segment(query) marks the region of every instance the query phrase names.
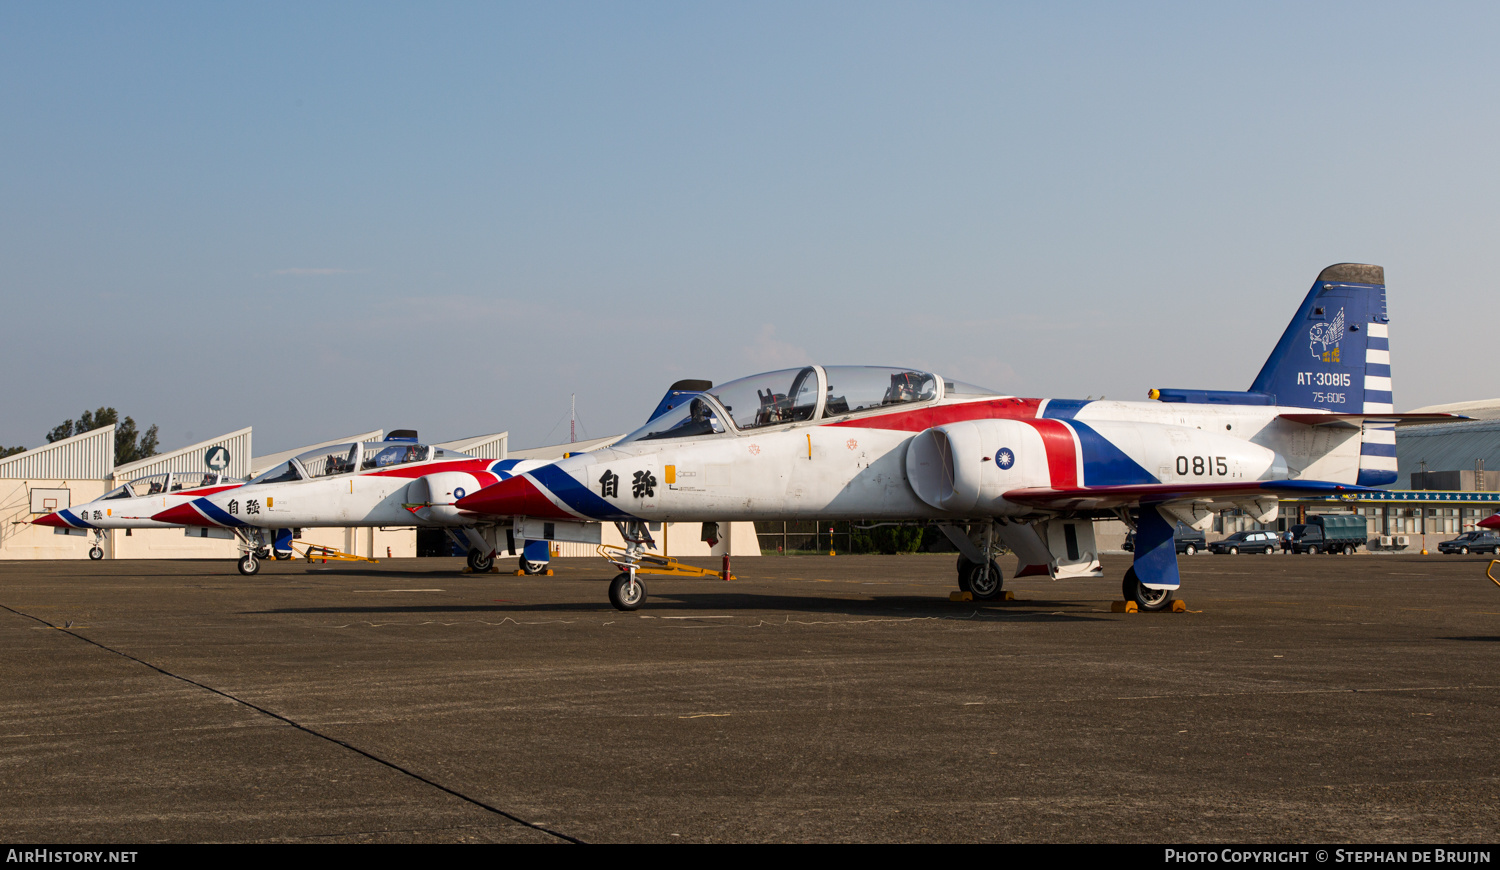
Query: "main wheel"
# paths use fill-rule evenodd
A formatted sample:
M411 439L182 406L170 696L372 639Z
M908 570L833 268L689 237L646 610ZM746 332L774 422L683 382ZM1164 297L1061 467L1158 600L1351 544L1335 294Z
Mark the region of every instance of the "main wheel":
M260 569L260 563L252 552L239 559L237 566L240 574L247 576L252 576L258 573Z
M519 566L521 571L527 575L538 575L544 573L547 568L547 563L543 562L533 562L522 556L519 560Z
M103 558L104 553L101 547L96 546L89 549L89 558L92 560L99 560Z
M1159 611L1168 607L1174 596L1174 590L1166 589L1153 589L1145 587L1140 583L1132 565L1127 571L1122 582L1122 593L1125 601L1135 601L1139 610L1144 611Z
M959 585L962 590L970 592L974 599L983 601L994 600L1002 596L1003 590L1003 575L996 561L992 559L985 565L968 562L960 570Z
M273 558L273 551L268 547L260 547L255 551L258 559L265 560Z
M1197 549L1195 545L1190 543L1185 546L1184 550L1184 554L1190 556L1195 555Z
M647 596L645 585L637 578L633 578L629 572L622 572L612 580L609 590L609 596L612 606L621 611L635 611L645 600Z
M490 570L494 563L494 552L483 553L477 548L471 548L467 555L467 563L469 568L476 573L483 573Z

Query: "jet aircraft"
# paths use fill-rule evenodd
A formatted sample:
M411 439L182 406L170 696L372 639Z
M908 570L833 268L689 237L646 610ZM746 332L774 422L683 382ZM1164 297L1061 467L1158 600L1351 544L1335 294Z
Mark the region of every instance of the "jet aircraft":
M33 520L31 524L53 527L58 534L93 534L94 541L89 553L91 559L101 559L104 555L102 544L111 530L170 528L178 524L155 519L156 514L194 499L213 495L242 486L246 481L211 472L176 472L148 475L128 482L85 504L43 515Z
M459 499L517 473L547 464L543 461L486 459L420 443L412 430L396 430L384 442L358 442L314 448L259 475L237 490L202 494L151 516L160 523L230 529L240 542L239 572L248 576L257 573L266 529L333 527L430 526L444 528L460 547L467 547L470 568L488 571L499 548L500 524L489 518L460 512L451 505ZM534 574L545 567L547 541L537 534L521 557L522 569ZM509 551L515 552L514 533L506 541Z
M1389 484L1396 478L1394 424L1417 415L1393 414L1384 272L1378 265L1340 264L1323 269L1248 391L1153 389L1148 402L1024 398L1004 395L917 369L814 365L757 375L678 397L644 427L610 447L534 469L457 500L457 509L499 517L548 519L559 525L616 521L631 549L609 591L615 607L633 611L647 596L636 570L658 521L833 520L935 523L961 552L958 585L981 601L1001 596L1003 580L994 556L1001 544L1017 555L1017 575L1102 576L1092 521L1117 518L1136 531L1134 561L1123 577L1122 592L1142 610L1164 609L1180 585L1173 534L1177 520L1205 529L1217 511L1236 507L1263 524L1276 520L1280 496L1332 496Z

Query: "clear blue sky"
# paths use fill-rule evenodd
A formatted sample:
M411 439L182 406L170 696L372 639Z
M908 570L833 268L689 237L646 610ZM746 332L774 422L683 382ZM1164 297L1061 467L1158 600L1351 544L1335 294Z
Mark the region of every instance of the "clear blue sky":
M258 454L370 428L416 427L432 441L508 429L515 447L565 439L569 393L590 436L634 429L673 379L733 377L804 362L915 365L1019 395L1142 398L1150 386L1244 389L1319 269L1337 261L1375 262L1387 267L1397 408L1496 395L1484 378L1496 278L1486 265L1496 233L1500 5L1490 4L1176 3L95 3L0 3L0 301L3 320L0 444L36 446L53 424L103 404L160 427L163 449L254 424Z

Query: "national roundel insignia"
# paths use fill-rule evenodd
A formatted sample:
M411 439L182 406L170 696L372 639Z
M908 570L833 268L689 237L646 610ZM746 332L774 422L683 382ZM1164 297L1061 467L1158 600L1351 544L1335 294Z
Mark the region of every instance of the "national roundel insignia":
M466 493L465 489L461 487L454 489L453 494L455 501L461 499L465 497Z
M997 467L1004 469L1009 469L1014 465L1015 457L1012 451L1008 448L1002 448L996 453L995 460Z

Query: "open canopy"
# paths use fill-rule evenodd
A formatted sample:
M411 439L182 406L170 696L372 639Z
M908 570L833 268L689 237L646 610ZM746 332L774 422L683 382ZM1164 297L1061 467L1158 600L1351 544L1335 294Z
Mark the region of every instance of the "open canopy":
M906 368L863 366L807 366L758 374L716 386L657 417L619 443L670 438L696 438L738 434L764 428L864 414L937 401L946 394L970 396L995 395L990 390L941 379L928 372Z
M323 446L307 451L268 470L250 481L249 485L297 481L365 471L374 471L399 465L438 459L450 460L468 458L466 454L422 444L406 439L396 439L379 442L354 442Z

